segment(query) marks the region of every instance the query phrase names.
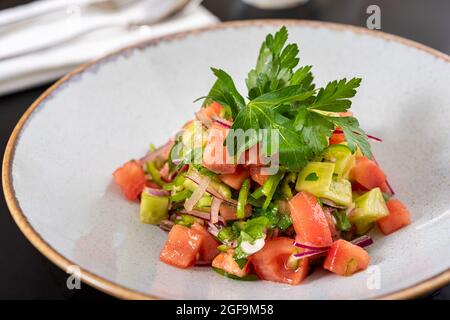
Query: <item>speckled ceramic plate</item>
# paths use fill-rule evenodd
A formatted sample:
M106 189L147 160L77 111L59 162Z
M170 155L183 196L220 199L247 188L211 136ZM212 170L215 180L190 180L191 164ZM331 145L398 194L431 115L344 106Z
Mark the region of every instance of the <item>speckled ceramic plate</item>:
M405 39L353 27L324 23L296 21L252 21L220 24L214 27L163 38L126 49L81 67L60 80L36 101L19 122L8 144L3 165L3 185L10 211L22 231L41 252L62 268L78 264L84 281L113 295L124 298L263 299L323 299L404 298L418 295L449 282L450 252L450 89L450 58L446 55ZM191 101L207 92L214 80L209 67L214 66L227 70L243 89L246 72L254 65L259 46L265 35L283 24L288 26L291 40L300 43L302 64L312 64L319 85L331 79L359 76L364 80L354 103L354 110L366 131L383 138L385 142L372 145L397 194L410 208L412 225L386 237L374 232L375 244L368 249L372 258L369 270L347 278L320 271L314 273L300 287L267 282L240 282L227 279L206 268L197 267L189 270L179 270L161 263L157 258L167 235L157 227L141 224L138 217L138 205L125 201L113 184L111 174L121 163L143 154L150 143L161 144L200 107Z

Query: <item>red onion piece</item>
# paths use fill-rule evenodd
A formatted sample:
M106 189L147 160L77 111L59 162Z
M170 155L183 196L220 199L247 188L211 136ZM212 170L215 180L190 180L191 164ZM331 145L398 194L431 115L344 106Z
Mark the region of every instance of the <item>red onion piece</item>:
M174 222L170 220L169 220L165 219L167 220L162 220L159 226L160 226L161 229L165 231L170 231L173 226L174 226Z
M326 250L314 251L307 251L300 253L292 255L294 256L294 257L299 259L300 258L305 258L307 257L316 255L325 253L329 250L327 248Z
M191 211L195 205L205 193L210 183L210 181L209 177L205 176L201 176L199 183L196 189L189 198L185 201L184 206L187 211Z
M209 233L215 237L217 237L219 232L220 232L220 231L215 224L211 223L212 222L207 222L208 226L207 230Z
M374 243L374 242L370 236L365 235L351 241L354 244L364 248L365 247L370 245Z
M215 122L224 127L230 129L232 127L233 123L229 121L224 119L217 116L213 116L213 118L214 122Z
M213 196L222 200L222 201L235 206L237 205L237 201L233 199L226 199L216 190L210 184L207 189L206 191ZM185 177L197 184L200 184L200 182L203 176L197 172L193 170Z
M313 251L320 251L327 250L330 248L328 247L320 247L312 246L304 244L294 241L293 245L300 248L307 249Z
M214 197L213 198L211 206L211 223L217 223L219 220L219 209L222 202L222 200L218 198Z
M170 195L168 191L160 189L145 187L144 189L144 193L145 193L155 196L163 197L168 196Z
M376 141L380 142L384 141L382 139L369 134L366 134L368 138L369 138ZM333 132L338 133L342 133L344 132L340 129L337 129ZM355 132L353 133L360 134L356 132Z

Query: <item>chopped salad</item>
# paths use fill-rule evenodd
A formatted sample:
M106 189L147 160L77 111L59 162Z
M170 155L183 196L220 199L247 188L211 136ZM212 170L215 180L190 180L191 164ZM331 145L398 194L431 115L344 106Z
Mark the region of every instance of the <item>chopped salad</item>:
M115 181L128 201L140 201L140 218L143 223L157 225L168 232L167 242L160 252L160 261L175 267L210 266L221 275L238 280L254 280L259 279L296 285L302 282L314 268L321 267L340 276L348 276L367 268L370 258L365 248L373 242L367 234L375 225L385 236L410 223L408 210L402 202L393 198L394 192L371 151L368 139L382 140L364 133L350 109L352 100L362 79L356 78L333 81L321 88L316 88L311 66L297 67L299 50L297 44L287 44L288 32L283 26L277 33L267 35L261 46L255 68L250 71L245 82L248 90L246 99L237 89L231 76L221 69L211 68L217 80L203 99L202 104L194 119L186 123L181 130L164 145L158 148L151 146L149 152L140 159L127 162L113 173Z

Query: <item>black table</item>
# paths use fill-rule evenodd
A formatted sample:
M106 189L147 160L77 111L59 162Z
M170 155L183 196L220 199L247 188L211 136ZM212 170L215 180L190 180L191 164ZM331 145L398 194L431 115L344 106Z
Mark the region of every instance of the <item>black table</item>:
M450 9L450 1L444 0L312 0L306 4L288 10L266 11L253 8L246 5L239 0L205 0L204 5L222 20L256 19L265 18L286 18L320 20L365 26L367 17L366 8L373 3L381 7L381 26L383 31L412 39L449 54L450 50L450 20L448 16ZM23 236L10 216L3 197L0 198L0 299L112 299L112 298L84 284L81 290L67 290L66 285L67 275L42 256ZM0 97L0 154L3 154L7 141L16 123L27 108L50 84L46 84L39 87ZM450 299L450 285L424 297L430 299ZM1 0L0 9L23 3L30 2L25 0Z

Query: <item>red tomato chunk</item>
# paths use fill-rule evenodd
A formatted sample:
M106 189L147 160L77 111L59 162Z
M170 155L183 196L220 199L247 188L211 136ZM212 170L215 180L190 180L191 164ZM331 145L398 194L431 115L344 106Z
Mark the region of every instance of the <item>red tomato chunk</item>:
M146 182L145 172L139 163L135 161L129 161L119 168L113 173L114 178L116 183L120 188L122 192L127 199L131 201L136 200L142 192L145 186Z
M377 221L379 229L386 235L390 234L407 225L410 224L409 212L405 205L399 200L395 199L390 199L386 204L389 211L389 216L384 217Z
M168 235L168 238L166 243L160 254L160 260L165 263L180 268L188 268L194 264L200 251L202 243L202 235L197 231L181 225L174 225Z
M369 263L370 258L367 252L362 248L347 241L341 239L334 242L331 247L327 254L324 264L324 268L332 272L342 276L349 276L359 271L366 269Z
M332 238L329 226L325 215L322 208L318 202L316 197L306 192L298 192L289 202L291 216L296 235L296 241L308 245L319 247L329 247L332 243Z
M263 248L251 256L250 260L256 273L260 279L294 285L298 285L308 275L309 262L308 258L300 259L294 262L298 265L292 266L289 262L290 257L294 254L296 249L293 245L293 239L285 237L272 238L274 239L267 240Z

